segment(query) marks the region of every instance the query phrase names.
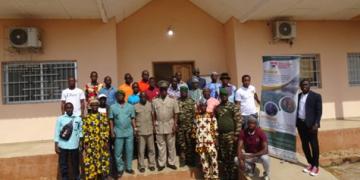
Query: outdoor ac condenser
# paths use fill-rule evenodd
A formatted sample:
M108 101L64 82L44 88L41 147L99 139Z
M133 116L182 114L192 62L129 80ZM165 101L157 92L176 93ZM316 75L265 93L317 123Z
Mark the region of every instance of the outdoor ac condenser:
M42 44L40 40L40 30L34 27L13 27L9 29L9 37L10 45L15 48L41 48Z
M290 40L295 38L296 36L296 22L292 21L275 21L273 25L273 33L274 39L279 40Z

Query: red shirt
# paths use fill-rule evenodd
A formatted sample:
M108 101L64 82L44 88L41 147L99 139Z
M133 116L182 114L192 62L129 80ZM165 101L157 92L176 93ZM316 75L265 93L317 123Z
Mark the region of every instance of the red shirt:
M149 87L149 83L147 82L143 82L145 81L141 80L138 82L139 86L140 92L145 92Z
M262 144L263 142L267 142L267 138L265 133L264 132L261 128L256 128L253 133L254 134L251 134L245 130L241 130L241 131L239 135L239 140L242 140L244 144L244 148L246 153L256 153L262 150Z
M151 102L152 100L158 96L160 92L158 88L154 88L153 90L147 89L145 92L147 99L147 100Z

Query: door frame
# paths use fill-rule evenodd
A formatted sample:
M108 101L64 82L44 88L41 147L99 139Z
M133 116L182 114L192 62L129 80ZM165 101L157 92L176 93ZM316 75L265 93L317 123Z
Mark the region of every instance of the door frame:
M155 75L155 64L191 64L192 68L192 71L195 67L195 60L184 60L182 61L152 61L152 73L154 77Z

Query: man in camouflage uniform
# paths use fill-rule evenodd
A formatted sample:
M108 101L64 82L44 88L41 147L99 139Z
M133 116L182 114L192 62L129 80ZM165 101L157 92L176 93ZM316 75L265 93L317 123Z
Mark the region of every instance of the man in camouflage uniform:
M237 168L234 163L234 159L237 154L236 149L237 151L237 146L238 136L240 132L242 126L242 122L241 115L239 108L235 104L228 101L228 94L226 89L222 88L220 91L221 104L215 109L215 114L217 119L218 129L219 158L219 162L220 178L226 180L230 180L237 179Z
M189 97L188 96L188 88L184 86L183 85L180 89L180 98L178 99L179 109L180 110L178 122L178 130L176 140L177 138L177 144L179 148L180 152L180 167L182 167L186 165L193 166L194 166L194 158L193 154L196 152L194 150L195 146L195 142L193 138L191 137L192 133L192 129L194 121L195 113L195 101Z

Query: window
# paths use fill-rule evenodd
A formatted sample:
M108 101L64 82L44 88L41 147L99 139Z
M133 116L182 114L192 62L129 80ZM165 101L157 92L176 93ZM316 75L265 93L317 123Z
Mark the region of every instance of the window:
M320 63L320 55L318 54L304 54L306 55L301 55L300 66L300 78L303 79L307 79L311 82L310 83L311 86L321 88Z
M15 63L11 62L7 63L3 63L2 69L3 75L3 102L8 103L40 102L55 100L61 99L61 91L67 87L67 79L71 76L76 77L76 62L72 61L63 61L61 62L41 62L19 63Z
M349 84L352 85L360 85L360 53L348 53L347 59L348 61L348 72Z

